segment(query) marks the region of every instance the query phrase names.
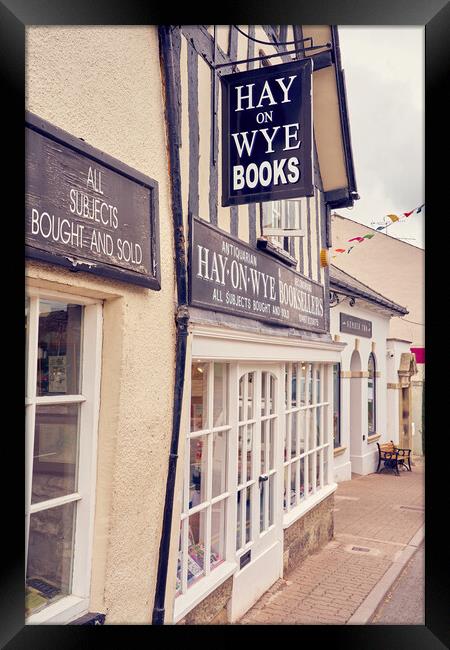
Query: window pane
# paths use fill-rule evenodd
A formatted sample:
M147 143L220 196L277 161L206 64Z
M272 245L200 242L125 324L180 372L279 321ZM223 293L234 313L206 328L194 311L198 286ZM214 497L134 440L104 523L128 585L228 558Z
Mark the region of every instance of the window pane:
M26 615L33 614L71 592L73 548L76 504L70 503L59 507L51 508L30 515L30 523L26 583Z
M251 486L245 489L243 493L246 493L246 500L245 523L245 542L246 544L251 541L252 535L251 527L252 509L252 488Z
M36 406L36 412L31 503L38 503L50 499L73 493L77 487L78 442L79 434L79 405L60 405Z
M213 426L218 427L227 424L227 368L225 364L214 363L214 395L213 418Z
M313 375L312 366L311 364L307 364L307 394L308 404L312 404L314 403L313 392Z
M242 545L241 538L241 526L242 506L242 502L243 498L244 490L237 491L236 523L236 550L240 549Z
M222 432L213 432L213 464L212 487L212 496L213 498L227 491L227 480L226 476L227 470L227 445L228 433L224 431Z
M300 500L304 498L305 495L304 490L304 458L300 459Z
M247 419L254 419L254 393L255 373L248 373L248 396L247 415Z
M239 486L243 481L243 461L244 463L243 454L243 439L246 427L239 427L238 440L238 463L237 482Z
M320 476L320 472L321 460L323 456L323 451L318 451L316 457L316 486L318 490L321 486Z
M333 431L334 447L340 447L340 364L334 364L333 367Z
M192 363L191 385L191 432L202 430L207 428L207 396L208 374L208 364L204 363Z
M306 417L309 417L309 444L308 449L309 451L315 448L315 416L316 408L311 408L306 411L307 415Z
M268 414L267 393L267 373L263 372L261 374L261 415L263 416Z
M190 496L189 507L192 508L206 500L207 466L207 436L204 435L190 440Z
M266 472L266 463L267 455L266 453L268 442L266 434L266 430L268 430L269 422L264 419L261 423L261 445L260 454L261 458L260 467L260 472L261 474Z
M300 369L301 373L300 378L300 405L305 407L306 403L306 382L307 364L302 363Z
M320 403L320 389L321 383L320 378L321 380L320 371L320 366L316 366L316 376L315 380L316 388L316 393L315 397L316 403Z
M298 388L297 383L297 377L298 365L296 364L292 364L291 388L291 405L292 407L298 405L297 398L297 392Z
M247 476L246 480L248 481L252 479L253 475L253 429L254 425L248 425L247 428L247 472L246 476Z
M293 508L296 504L296 486L297 466L297 462L295 462L291 464L290 490L290 504Z
M323 407L317 407L316 410L316 446L320 446L321 425L321 421L322 411Z
M296 456L298 452L297 447L297 421L298 413L294 411L291 415L291 458Z
M79 394L80 390L80 358L81 340L82 306L73 304L44 300L40 300L39 307L38 353L37 366L37 395Z
M275 480L275 476L273 473L269 478L268 484L269 486L269 526L273 525L274 521L274 498Z
M269 456L269 469L273 469L275 465L275 420L274 418L270 420L269 429L269 447L270 451Z
M182 567L183 561L182 540L183 522L180 522L179 548L178 553L177 565L176 584L176 596L180 594L182 589Z
M269 375L269 414L271 414L275 413L275 379L273 375Z
M283 506L286 511L288 510L288 497L290 488L289 483L289 465L286 465L284 469L284 499Z
M28 350L29 328L29 319L30 305L30 301L27 296L25 299L25 394L27 394L27 381L26 376L27 378L28 358Z
M308 459L308 489L310 495L313 491L313 481L315 466L314 468L315 453L311 454L309 454Z
M211 526L211 570L215 569L218 566L224 561L225 553L225 532L226 510L226 499L212 505Z
M301 454L305 452L306 425L306 418L308 411L304 410L300 410L298 414L299 422L299 442L300 440L299 449L299 453Z
M200 577L204 575L205 570L204 563L205 538L206 530L206 510L202 510L189 517L189 531L188 554L188 575L187 580L188 584L188 588L194 584Z

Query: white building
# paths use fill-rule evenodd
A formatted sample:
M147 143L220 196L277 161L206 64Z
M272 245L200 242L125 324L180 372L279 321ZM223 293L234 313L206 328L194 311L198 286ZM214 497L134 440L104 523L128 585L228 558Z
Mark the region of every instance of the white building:
M408 446L411 432L410 397L411 387L410 376L416 372L414 357L410 352L410 341L390 338L390 318L408 314L406 309L378 293L352 276L332 265L330 271L331 313L330 328L335 341L347 344L341 354L341 363L334 365L334 410L333 415L334 437L334 477L337 482L351 479L352 473L367 474L376 471L378 459L378 445L392 440L401 446Z

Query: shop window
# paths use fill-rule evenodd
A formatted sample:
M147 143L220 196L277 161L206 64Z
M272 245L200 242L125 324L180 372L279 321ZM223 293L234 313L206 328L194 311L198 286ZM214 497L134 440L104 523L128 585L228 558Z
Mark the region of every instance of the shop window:
M285 372L285 406L284 483L284 509L286 513L298 506L310 496L328 484L328 452L330 443L326 426L329 403L325 397L325 382L326 370L323 364L305 363L288 363Z
M339 363L333 365L333 434L334 448L337 448L341 446L341 438L340 415L340 379L341 367Z
M84 305L58 298L41 297L36 294L27 297L26 305L26 572L25 607L27 622L50 622L57 609L59 618L64 617L65 604L63 599L70 595L78 597L72 598L66 612L67 620L87 607L89 592L89 568L83 565L88 551L94 475L92 461L96 420L94 402L99 386L99 329L101 325L101 305L92 301Z
M225 541L228 495L227 475L228 467L227 463L229 439L228 378L228 365L211 362L207 363L193 362L191 370L191 399L190 430L186 439L187 448L186 461L188 465L185 475L183 509L181 517L176 589L176 595L184 594L203 577L207 576L225 560Z
M369 375L368 380L368 435L374 435L376 431L376 378L375 373L376 371L375 358L372 352L369 357L368 366L368 371Z

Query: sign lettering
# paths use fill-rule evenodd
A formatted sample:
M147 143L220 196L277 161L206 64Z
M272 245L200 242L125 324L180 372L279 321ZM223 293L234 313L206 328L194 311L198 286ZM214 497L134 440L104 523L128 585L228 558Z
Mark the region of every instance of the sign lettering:
M223 171L223 183L222 206L253 202L313 195L311 90L312 60L305 60L222 76L223 118L222 131Z

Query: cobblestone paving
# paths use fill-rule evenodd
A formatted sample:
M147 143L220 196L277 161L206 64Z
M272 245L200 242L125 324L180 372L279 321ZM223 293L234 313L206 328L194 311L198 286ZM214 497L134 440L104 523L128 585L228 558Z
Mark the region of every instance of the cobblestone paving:
M402 471L400 477L387 473L358 476L349 481L340 483L335 494L335 538L316 554L310 556L284 579L278 580L240 620L239 624L345 624L412 538L424 523L424 465L418 459L411 472Z

